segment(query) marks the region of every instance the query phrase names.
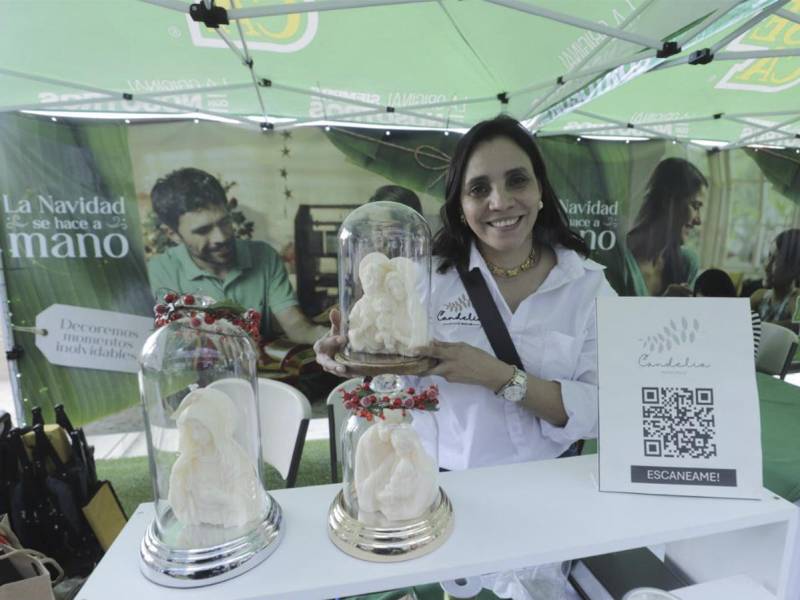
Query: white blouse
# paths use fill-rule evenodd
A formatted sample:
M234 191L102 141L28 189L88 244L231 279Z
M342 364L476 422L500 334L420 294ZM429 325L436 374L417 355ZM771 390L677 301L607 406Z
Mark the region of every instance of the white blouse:
M616 294L604 277L602 266L562 247L555 248L557 263L537 290L521 302L516 311L512 313L487 268L484 260L473 243L468 267L480 269L527 373L545 379L559 382L568 422L562 427L556 427L534 416L532 412L519 404L506 401L483 386L447 382L437 376L422 379L421 385L436 383L440 389L440 409L436 414L439 430L439 464L448 469L461 469L557 457L578 439L596 437L597 421L597 358L595 297ZM494 354L455 267L443 274L433 273L431 296L431 332L435 339L451 342L464 342Z

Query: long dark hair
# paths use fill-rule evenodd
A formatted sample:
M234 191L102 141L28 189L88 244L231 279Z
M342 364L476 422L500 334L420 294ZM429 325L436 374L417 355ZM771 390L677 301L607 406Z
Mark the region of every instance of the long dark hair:
M690 202L701 189L708 186L708 181L698 168L686 160L674 157L662 160L653 172L648 182L643 203L637 215L634 226L627 235L627 244L634 257L654 262L663 257L662 290L670 284L683 282L687 280L689 266L683 259L680 253L682 242L681 232L689 217Z
M433 242L433 254L443 258L437 272L443 273L454 266L466 269L469 262L470 245L475 235L461 219L462 212L461 205L463 181L467 164L476 147L481 143L494 139L504 137L514 142L529 157L537 180L541 188L543 207L539 212L533 230L534 239L539 243L551 246L558 244L578 252L586 257L589 253L586 243L578 234L569 228L567 216L548 179L544 162L532 136L516 119L501 115L490 120L481 122L472 127L458 142L447 173L445 189L445 202L440 211L442 227L435 236Z
M777 253L781 258L782 265L795 285L800 284L800 229L788 229L778 234L775 239Z

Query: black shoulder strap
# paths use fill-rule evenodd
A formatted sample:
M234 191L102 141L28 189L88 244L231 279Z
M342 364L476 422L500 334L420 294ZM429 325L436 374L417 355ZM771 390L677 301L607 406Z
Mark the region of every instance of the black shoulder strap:
M483 277L479 269L475 268L470 271L458 269L459 275L490 343L496 357L505 362L515 365L519 368L525 370L508 331Z

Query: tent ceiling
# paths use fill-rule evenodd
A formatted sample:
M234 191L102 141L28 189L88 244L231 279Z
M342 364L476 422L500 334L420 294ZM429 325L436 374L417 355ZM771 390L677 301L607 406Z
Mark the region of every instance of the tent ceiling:
M756 129L781 125L774 133L785 138L795 126L780 119L800 106L795 80L800 81L800 0L448 0L319 0L315 2L240 0L217 1L231 21L216 30L190 18L190 0L6 0L0 28L0 110L40 109L168 114L195 112L228 119L243 126L258 127L248 116L293 125L322 120L376 125L463 128L503 110L546 133L626 130L636 122L639 133L677 137L710 137L735 143ZM711 47L717 58L707 65L686 64L691 51ZM676 41L684 50L673 57L659 56L668 41ZM744 57L753 50L792 55ZM781 116L751 116L756 112L780 112ZM723 119L698 120L722 111Z
M750 144L775 144L800 147L800 0L772 5L773 13L745 30L733 27L710 38L703 44L714 52L714 60L706 64L688 65L686 56L672 58L633 81L591 101L586 105L543 124L542 131L551 133L568 131L583 134L660 136L677 139L719 140L721 148Z

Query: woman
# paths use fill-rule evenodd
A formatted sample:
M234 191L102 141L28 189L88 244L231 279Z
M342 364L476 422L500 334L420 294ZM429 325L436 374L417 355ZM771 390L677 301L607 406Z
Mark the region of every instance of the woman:
M567 218L549 182L541 155L529 133L515 120L502 116L475 125L459 142L447 176L445 203L440 211L443 227L434 240L435 267L430 305L434 342L424 352L440 361L429 374L440 387L441 405L436 417L439 424L439 464L446 469L459 469L558 457L577 440L596 436L597 400L596 344L594 299L598 296L613 294L598 264L586 259L588 252L584 241L567 226ZM479 269L525 367L524 373L496 357L470 303L457 269ZM331 358L346 340L338 335L339 314L332 313L332 334L316 342L317 360L327 370L345 377L346 369Z
M675 296L690 296L692 292L690 287L697 275L699 262L696 254L684 246L692 229L702 224L700 213L708 186L708 180L692 163L680 158L667 158L660 162L649 179L643 203L636 217L634 226L626 236L626 245L620 245L623 262L620 269L614 269L617 280L611 282L621 295L652 296L666 295Z
M798 325L792 320L800 300L800 289L797 284L800 279L800 229L791 229L782 232L776 237L771 247L765 270L764 288L757 290L751 297L751 308L759 313L763 321L773 322L797 331Z

